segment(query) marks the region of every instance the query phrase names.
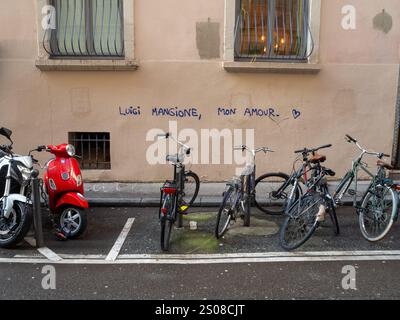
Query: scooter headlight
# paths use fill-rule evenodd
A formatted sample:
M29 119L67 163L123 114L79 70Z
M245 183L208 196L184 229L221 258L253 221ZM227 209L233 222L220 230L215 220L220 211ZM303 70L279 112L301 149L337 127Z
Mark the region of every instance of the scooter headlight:
M75 151L75 147L74 146L69 144L68 146L67 144L66 150L67 154L71 157L74 157L76 153Z
M80 174L76 177L76 181L77 187L80 187L82 184L82 175Z

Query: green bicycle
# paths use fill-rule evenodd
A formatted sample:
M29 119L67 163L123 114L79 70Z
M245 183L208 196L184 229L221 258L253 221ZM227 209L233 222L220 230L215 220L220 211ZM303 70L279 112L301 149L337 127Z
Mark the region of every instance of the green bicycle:
M352 162L352 169L348 171L338 186L333 196L334 201L336 206L341 204L343 196L347 193L353 197L353 205L357 210L361 232L364 238L371 242L375 242L381 240L387 235L398 216L398 209L399 197L395 190L398 186L391 180L386 178L386 173L385 169L391 170L394 168L389 164L384 162L382 159L390 156L383 153L372 152L365 149L359 144L357 140L346 134L347 142L355 144L362 153ZM362 198L361 202L357 203L357 196L358 174L361 168L372 180ZM373 174L367 169L367 165L362 160L365 155L377 156L378 160L377 165L378 169L377 174ZM354 190L350 188L354 181Z

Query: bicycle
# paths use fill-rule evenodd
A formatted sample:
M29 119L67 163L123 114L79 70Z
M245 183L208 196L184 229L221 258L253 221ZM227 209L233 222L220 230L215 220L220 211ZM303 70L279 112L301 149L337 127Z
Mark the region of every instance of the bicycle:
M385 169L391 170L395 169L390 165L381 160L385 157L389 158L390 156L386 154L369 151L362 147L357 140L348 135L345 135L347 142L355 144L362 153L352 162L352 167L346 174L339 184L334 194L334 200L336 205L340 205L343 196L347 193L353 196L353 206L357 211L361 233L365 239L371 242L375 242L381 240L387 235L398 216L398 206L399 198L397 192L393 191L398 188L391 179L387 179ZM358 174L361 168L372 180L359 203L357 201L357 196ZM378 159L377 164L378 169L376 174L371 173L368 169L368 165L362 161L365 155L377 156ZM354 189L350 189L351 185L354 180Z
M232 221L236 221L236 216L239 211L246 227L250 226L251 205L255 198L255 184L256 170L255 161L257 153L262 152L266 154L273 151L266 147L264 147L253 150L244 145L238 147L234 147L234 150L242 150L242 152L247 151L252 154L252 163L246 166L239 177L235 177L227 183L226 191L223 194L223 200L218 212L215 233L217 239L221 238L226 232L231 222Z
M260 210L265 213L272 215L280 215L287 213L287 209L303 194L302 186L308 183L308 172L310 168L310 163L308 157L309 153L304 153L304 150L295 151L295 154L301 154L295 160L293 164L293 169L290 176L284 173L268 173L258 178L255 183L256 193L255 205ZM314 153L322 149L329 148L333 145L325 145L318 148L310 149L304 149ZM302 164L300 168L296 170L295 166L298 161L302 161Z
M327 179L328 176L335 177L335 172L328 168L322 166L321 163L326 162L326 156L315 153L320 149L331 147L331 145L327 145L323 147L312 149L307 149L296 151L296 153L302 153L304 157L308 157L307 161L310 165L308 170L312 172L311 176L306 185L306 192L301 196L292 204L288 208L284 222L281 228L279 237L281 246L286 250L295 250L309 240L315 231L325 219L328 212L334 227L334 232L337 236L340 232L339 224L337 218L334 201L328 190Z
M160 201L159 218L161 226L161 247L162 251L168 251L170 246L172 227L178 219L178 227L181 228L183 224L182 215L187 214L188 209L192 206L198 194L200 186L200 180L197 174L191 171L186 171L184 161L184 156L190 156L192 150L188 146L177 140L168 133L158 135L158 137L169 138L173 139L180 147L178 154L167 156L166 160L172 164L174 168L173 177L173 181L167 180L160 189Z

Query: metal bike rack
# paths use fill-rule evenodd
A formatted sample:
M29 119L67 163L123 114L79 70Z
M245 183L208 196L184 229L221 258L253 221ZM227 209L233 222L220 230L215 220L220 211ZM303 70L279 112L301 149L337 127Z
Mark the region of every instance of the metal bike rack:
M40 192L40 185L38 177L39 175L39 171L35 169L32 173L32 187L33 209L33 215L35 234L36 246L39 248L45 247L44 246L43 231L41 211Z

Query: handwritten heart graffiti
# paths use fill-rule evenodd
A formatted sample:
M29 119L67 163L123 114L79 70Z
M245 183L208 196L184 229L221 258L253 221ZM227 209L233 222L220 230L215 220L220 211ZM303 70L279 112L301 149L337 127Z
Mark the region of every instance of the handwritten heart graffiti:
M294 119L298 119L301 115L301 112L295 109L293 109L292 112Z

